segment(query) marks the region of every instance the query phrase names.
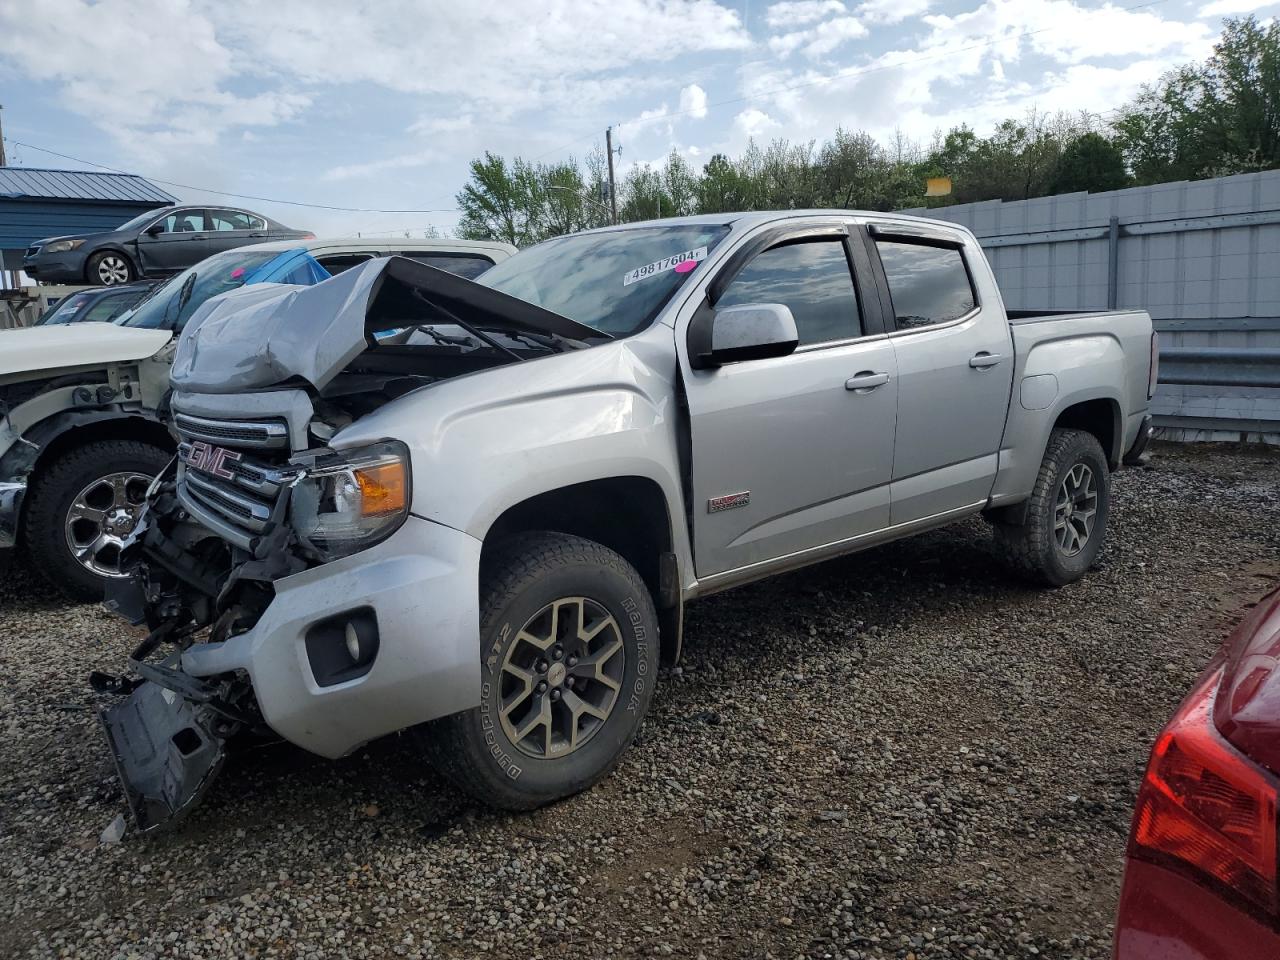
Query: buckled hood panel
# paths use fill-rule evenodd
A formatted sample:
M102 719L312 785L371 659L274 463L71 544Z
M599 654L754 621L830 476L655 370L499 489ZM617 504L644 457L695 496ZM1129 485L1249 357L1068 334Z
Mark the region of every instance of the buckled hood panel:
M600 339L603 335L589 327L467 279L404 257L376 259L314 286L300 287L267 284L241 288L209 300L189 320L178 346L171 377L176 390L205 393L232 393L265 388L300 379L320 390L371 344L375 332L427 323L448 324L460 319L483 329L518 333L551 334L575 340Z

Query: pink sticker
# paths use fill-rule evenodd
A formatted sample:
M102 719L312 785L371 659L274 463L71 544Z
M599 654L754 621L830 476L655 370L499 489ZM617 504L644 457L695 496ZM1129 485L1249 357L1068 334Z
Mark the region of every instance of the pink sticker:
M231 279L238 279L242 277L245 272L245 268L236 268L230 275Z
M675 272L682 274L690 272L696 268L698 261L690 259L677 264L674 268Z

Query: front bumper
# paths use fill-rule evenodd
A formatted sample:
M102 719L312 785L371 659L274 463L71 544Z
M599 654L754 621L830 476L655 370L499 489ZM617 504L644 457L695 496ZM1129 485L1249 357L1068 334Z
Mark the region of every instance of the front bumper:
M16 546L22 507L27 487L25 482L0 482L0 551L11 549Z
M390 539L372 548L274 582L275 596L253 629L222 642L192 645L181 656L181 670L200 679L244 670L248 674L263 719L278 735L318 755L337 758L378 737L480 704L480 665L478 581L480 541L451 528L412 516ZM307 644L308 633L323 623L371 609L378 633L377 653L368 672L356 679L320 686Z
M47 255L41 254L31 258L23 258L22 271L39 282L84 283L86 279L85 275L86 255L78 251L69 251L65 253Z

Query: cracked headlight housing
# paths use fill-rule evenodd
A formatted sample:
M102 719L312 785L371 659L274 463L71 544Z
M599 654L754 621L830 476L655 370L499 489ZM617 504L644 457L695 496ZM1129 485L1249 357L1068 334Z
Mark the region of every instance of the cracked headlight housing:
M73 251L82 246L85 241L82 239L74 240L60 240L45 245L41 248L41 252L50 254Z
M294 485L290 504L291 522L298 535L322 560L327 561L354 554L386 539L402 525L408 514L411 484L409 450L398 441L382 441L365 447L324 454L307 463L300 463L301 475Z

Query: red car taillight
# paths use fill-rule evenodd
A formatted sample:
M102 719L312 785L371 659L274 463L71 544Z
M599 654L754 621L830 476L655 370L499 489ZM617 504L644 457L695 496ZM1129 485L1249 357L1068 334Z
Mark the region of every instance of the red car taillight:
M1224 887L1271 917L1280 909L1277 893L1277 780L1230 746L1212 724L1212 704L1222 672L1216 671L1190 695L1157 740L1139 793L1129 854L1183 870L1202 883L1206 879Z

